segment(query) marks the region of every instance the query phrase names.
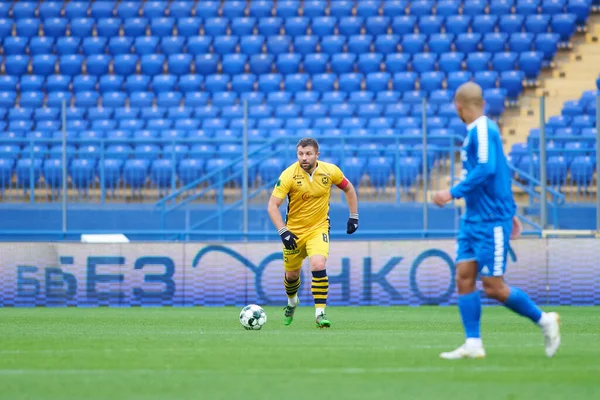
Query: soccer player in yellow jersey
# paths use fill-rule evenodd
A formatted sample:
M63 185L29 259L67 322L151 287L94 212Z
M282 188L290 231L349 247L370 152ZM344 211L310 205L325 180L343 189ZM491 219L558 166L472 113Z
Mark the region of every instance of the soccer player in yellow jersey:
M297 145L297 161L282 172L275 186L268 204L268 213L279 233L284 246L283 253L285 273L284 282L289 304L284 308L284 325L291 325L299 300L297 295L300 285L300 272L303 260L309 256L312 275L311 288L315 303L316 327L327 328L332 324L326 317L325 310L329 285L326 270L326 263L329 252L329 236L330 226L328 213L331 188L333 184L344 191L350 211L350 215L347 225L347 233L352 234L358 229L358 201L356 192L352 184L344 176L340 168L333 164L319 161L319 146L316 140L309 138L302 138ZM279 208L286 197L288 201L286 221L282 219Z

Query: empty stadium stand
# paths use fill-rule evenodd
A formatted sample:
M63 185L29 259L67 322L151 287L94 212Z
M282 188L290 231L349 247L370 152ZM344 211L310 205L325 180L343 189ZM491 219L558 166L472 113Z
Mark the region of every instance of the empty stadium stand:
M427 99L427 130L433 137L464 136L464 127L451 105L454 89L470 79L483 86L489 115L498 119L509 107L516 107L525 88L536 85L541 72L551 67L558 51L569 51L573 35L585 31L590 12L599 6L596 0L481 0L457 1L354 0L152 1L88 1L0 2L0 37L2 50L0 80L0 188L27 188L42 184L53 191L62 188L64 163L61 140L64 125L68 143L66 161L70 186L84 191L96 182L109 189L122 185L139 190L149 183L164 190L187 184L243 154L240 142L244 128L244 103L248 103L248 136L257 142L280 137L365 137L369 140L347 140L343 160L330 148L323 156L341 163L347 174L358 182L365 173L375 189L387 186L393 176L404 187L415 185L421 169L422 101ZM561 119L552 120L553 134L593 135L592 94L586 92L578 102L565 105ZM273 180L289 159L273 157L251 170L250 179ZM589 159L559 155L550 164L561 170L565 164L581 172L581 182L591 182ZM532 160L516 151L512 160L521 167ZM397 136L406 140L399 148L389 147ZM435 145L444 146L443 138L431 144L435 162ZM62 121L61 106L66 101L66 119Z

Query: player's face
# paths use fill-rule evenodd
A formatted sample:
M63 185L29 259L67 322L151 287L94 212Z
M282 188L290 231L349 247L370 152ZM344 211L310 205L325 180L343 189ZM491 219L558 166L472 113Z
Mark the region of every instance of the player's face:
M465 109L461 103L462 102L456 101L454 102L457 113L459 117L463 122L464 123L466 123Z
M298 161L302 169L309 173L315 168L317 160L319 153L313 146L308 146L304 147L297 147L297 153Z

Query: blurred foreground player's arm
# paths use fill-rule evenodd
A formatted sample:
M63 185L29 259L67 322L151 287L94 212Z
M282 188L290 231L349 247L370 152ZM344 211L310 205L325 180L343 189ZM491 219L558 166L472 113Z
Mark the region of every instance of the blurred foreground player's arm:
M349 218L347 222L347 234L351 234L355 232L358 228L358 200L356 191L352 183L345 177L340 169L336 167L336 170L332 177L334 184L340 189L344 192L349 208Z
M289 180L285 178L283 173L278 180L273 191L272 195L269 200L267 209L270 219L278 231L285 248L288 250L296 249L297 245L296 240L298 237L287 229L279 210L280 205L282 204L290 189Z

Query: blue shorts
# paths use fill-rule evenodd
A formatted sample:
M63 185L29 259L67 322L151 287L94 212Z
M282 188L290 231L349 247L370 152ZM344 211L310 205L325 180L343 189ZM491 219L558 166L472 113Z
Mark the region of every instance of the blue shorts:
M468 261L477 261L479 275L484 276L503 276L505 272L506 267L510 236L512 231L512 219L506 221L488 222L469 222L461 220L457 246L457 254L456 263Z

